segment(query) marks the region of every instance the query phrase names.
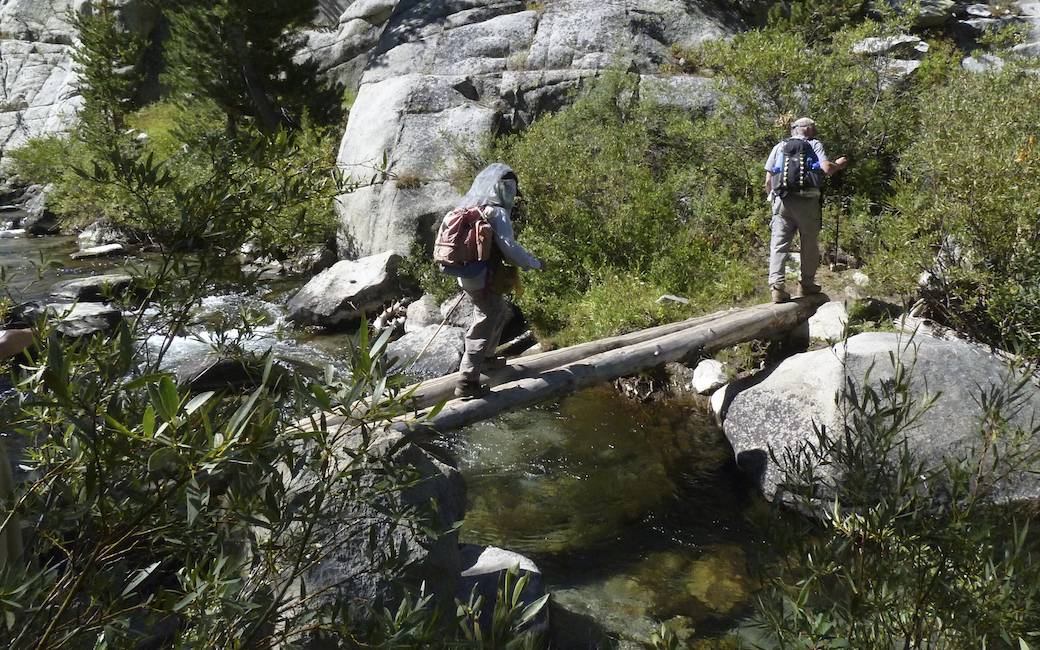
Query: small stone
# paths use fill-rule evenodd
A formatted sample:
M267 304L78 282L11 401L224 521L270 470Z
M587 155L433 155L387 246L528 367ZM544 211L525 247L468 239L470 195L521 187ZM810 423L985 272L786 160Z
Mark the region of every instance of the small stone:
M870 278L864 272L858 271L853 274L852 279L855 284L860 287L866 287L870 285Z
M689 299L671 294L664 294L655 301L659 304L672 303L686 305L690 303Z
M838 341L844 338L848 321L848 314L844 302L831 301L827 303L818 309L814 315L808 320L810 338L828 341Z
M92 259L120 255L124 255L128 252L122 244L117 243L87 248L70 255L71 259L77 260L82 259Z
M706 359L698 363L693 374L693 385L694 389L698 394L705 395L727 384L728 378L725 365L717 360L711 359Z

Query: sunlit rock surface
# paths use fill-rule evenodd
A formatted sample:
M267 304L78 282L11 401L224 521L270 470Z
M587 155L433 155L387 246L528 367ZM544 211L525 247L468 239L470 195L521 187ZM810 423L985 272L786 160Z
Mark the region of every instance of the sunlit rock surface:
M572 99L572 91L609 68L631 69L650 76L652 93L692 107L710 106L714 100L709 84L702 80L679 83L658 77L673 44L688 45L733 34L740 26L736 17L720 3L671 0L629 0L609 3L596 0L562 0L534 5L518 0L458 0L434 3L420 0L354 2L345 12L336 35L326 33L312 37L311 46L320 66L348 85L356 79L359 84L339 154L339 163L359 178L377 182L340 198L339 209L345 232L340 244L342 254L360 256L391 249L406 255L416 241L431 240L433 226L458 198L452 178L464 150L476 150L489 135L522 127L546 111L558 109Z
M939 395L934 404L906 432L911 451L926 465L934 466L947 457L957 457L981 446L985 439L980 424L984 394L1016 381L1007 364L980 347L959 340L947 341L920 335L912 340L908 336L892 333L864 333L848 339L846 343L788 358L776 367L751 379L726 386L727 405L723 406L724 431L733 448L738 466L758 484L768 499L778 498L779 484L784 481L783 469L773 461L810 443L817 444L813 426L823 426L833 435L842 435L844 415L835 398L849 379L861 394L867 377L874 388L894 377L889 355L896 355L910 372L912 397L922 405L926 395ZM1007 410L1010 424L1030 431L1040 412L1040 391L1031 383L1026 383L1019 406ZM1001 498L1030 499L1040 497L1040 485L1023 471L1004 487ZM997 440L1004 445L1007 437Z

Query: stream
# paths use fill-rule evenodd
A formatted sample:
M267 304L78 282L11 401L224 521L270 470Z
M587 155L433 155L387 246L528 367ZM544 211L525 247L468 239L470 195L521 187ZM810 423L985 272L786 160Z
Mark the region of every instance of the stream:
M530 556L542 569L546 588L553 593L557 648L640 647L663 620L693 631L693 639L716 636L736 627L749 612L754 586L749 564L762 546L760 529L750 522L763 500L738 476L729 445L704 406L689 398L643 404L624 397L612 386L601 386L546 404L516 412L447 435L442 444L456 457L467 484L468 509L461 532L463 542L498 546ZM284 302L293 285L280 282L261 288L257 294L227 293L206 298L195 316L196 328L176 341L163 368L171 369L204 352L223 333L214 331L225 315L244 309L263 315L254 341L255 351L271 348L282 361L345 367L348 335L296 331L285 323ZM76 250L75 237L0 239L0 263L8 277L7 289L19 301L44 299L55 281L116 271L141 259L106 259L72 263L67 254ZM41 255L59 262L41 265Z

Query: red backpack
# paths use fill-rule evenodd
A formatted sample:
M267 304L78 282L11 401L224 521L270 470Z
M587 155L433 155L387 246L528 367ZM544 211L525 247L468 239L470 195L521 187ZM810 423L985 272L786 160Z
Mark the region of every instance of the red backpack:
M490 260L494 237L494 230L488 221L485 212L478 206L457 208L446 214L441 223L434 247L434 260L446 271L460 268L473 262L485 262Z

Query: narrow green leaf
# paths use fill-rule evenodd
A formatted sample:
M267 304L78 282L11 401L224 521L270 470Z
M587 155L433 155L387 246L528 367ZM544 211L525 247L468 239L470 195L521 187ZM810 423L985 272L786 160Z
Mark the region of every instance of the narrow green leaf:
M157 561L152 564L142 569L138 570L134 576L126 586L121 594L121 597L125 597L130 593L154 571L162 561Z

